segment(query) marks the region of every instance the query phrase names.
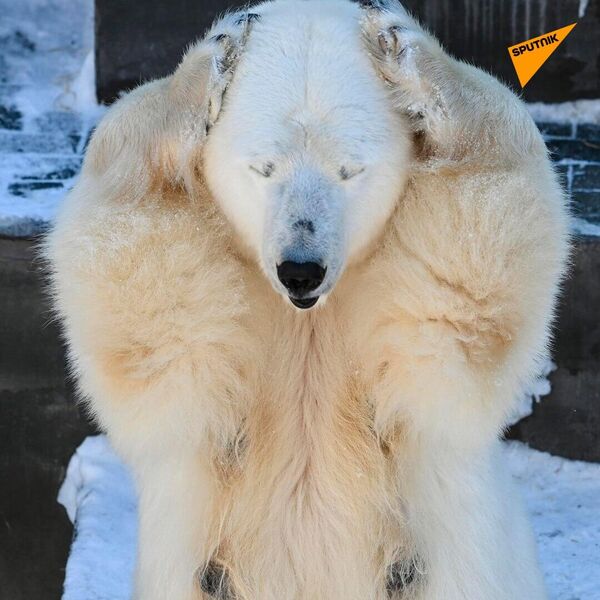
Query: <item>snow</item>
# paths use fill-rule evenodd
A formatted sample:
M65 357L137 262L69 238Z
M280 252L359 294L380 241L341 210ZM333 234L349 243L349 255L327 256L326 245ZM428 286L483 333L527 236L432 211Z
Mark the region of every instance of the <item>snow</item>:
M508 442L504 444L506 460L525 500L537 539L540 558L551 600L600 600L600 464L571 461L531 449L519 442ZM72 458L58 498L75 524L77 534L73 543L67 567L63 600L127 600L131 598L136 548L137 520L135 492L131 476L112 450L105 436L86 438Z
M531 415L533 411L534 404L539 403L542 397L551 393L551 384L548 378L549 374L556 369L556 365L548 358L540 366L540 371L537 377L524 386L517 401L516 407L507 425L513 425L522 419Z
M540 558L551 600L600 600L600 464L571 461L533 450L518 442L506 443L506 456L513 476L517 481L526 503L537 539Z
M560 103L547 103L539 102L526 104L528 110L533 119L537 122L552 122L563 123L567 122L600 124L600 99L593 99L589 100L579 100Z
M95 96L94 41L94 9L92 0L21 0L14 2L0 0L1 15L0 24L0 104L21 113L22 129L0 129L0 234L15 235L29 235L43 230L52 219L62 199L75 180L75 176L49 185L45 181L36 189L28 189L21 194L11 193L9 185L32 181L27 164L35 168L53 161L57 164L80 156L88 130L98 121L105 109L97 104ZM66 132L62 126L68 120L74 127Z
M76 110L81 113L94 115L99 110L95 99L94 58L94 9L92 0L21 0L17 2L2 1L2 18L0 22L0 38L6 38L7 42L3 44L4 58L10 84L18 88L14 100L25 117L25 129L32 126L33 120L49 110Z
M133 483L127 470L113 452L105 436L94 436L85 440L71 459L64 482L59 492L58 501L65 506L68 516L74 524L76 532L66 570L63 600L127 600L131 599L137 534L136 501Z
M41 229L44 223L50 222L66 192L65 188L61 187L53 188L44 188L28 192L26 195L17 197L5 191L15 179L15 174L30 174L37 170L52 170L52 160L57 156L33 156L28 153L8 153L0 156L0 232L15 230L18 236L18 226L23 223L23 227L31 228L31 221L38 222ZM69 157L65 156L61 158L68 162L71 161L74 169L79 170L79 161L75 155Z

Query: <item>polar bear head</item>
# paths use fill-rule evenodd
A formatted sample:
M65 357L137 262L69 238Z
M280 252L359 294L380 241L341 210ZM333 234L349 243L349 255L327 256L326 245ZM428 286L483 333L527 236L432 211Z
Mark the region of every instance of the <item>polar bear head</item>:
M361 38L362 9L346 0L280 0L253 7L256 17L218 115L206 142L204 165L206 181L221 208L274 287L298 308L309 308L332 290L346 266L361 259L379 236L403 190L409 158L410 137L402 120L394 111L386 84L377 74Z

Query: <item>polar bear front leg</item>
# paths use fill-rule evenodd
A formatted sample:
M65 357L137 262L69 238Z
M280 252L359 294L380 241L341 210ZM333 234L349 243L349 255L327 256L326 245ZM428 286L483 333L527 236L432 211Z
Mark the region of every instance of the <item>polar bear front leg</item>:
M162 600L169 598L180 600L198 600L205 597L201 593L203 571L214 549L209 545L211 514L217 492L210 467L202 455L184 452L178 455L167 456L156 456L156 462L136 474L139 499L139 542L134 595L135 600Z
M139 600L198 600L202 595L200 581L202 571L218 552L218 539L209 533L215 519L218 478L214 464L228 454L228 444L236 437L246 401L246 356L255 355L246 348L244 268L230 250L228 229L213 209L196 177L198 162L207 132L218 116L221 102L256 15L245 12L227 15L190 49L174 75L142 86L115 102L96 129L88 149L80 179L66 199L44 247L52 270L52 287L56 312L63 321L72 369L77 376L79 392L116 449L132 469L139 494L140 529L135 598Z
M418 152L409 185L392 220L387 250L379 257L378 276L383 280L377 297L385 306L373 339L382 351L370 348L365 358L380 356L372 371L377 382L373 390L377 431L397 445L398 485L423 570L413 588L411 600L542 600L545 596L529 528L500 463L497 439L521 385L535 373L537 359L545 353L557 289L567 254L568 221L563 195L548 160L542 138L520 101L494 78L473 67L452 59L397 3L391 2L367 11L363 29L367 46L380 75L391 89L396 107L413 127Z
M374 336L384 347L380 355L377 379L371 395L375 409L375 427L396 467L397 492L418 568L414 579L396 599L427 600L542 600L546 598L530 529L503 463L497 438L502 411L511 397L511 391L495 386L494 375L465 355L459 333L447 322L429 317L416 321L400 309L395 323L390 321L391 310L385 309L386 321ZM507 377L498 371L499 379Z
M542 600L547 598L536 557L535 542L519 498L515 496L514 485L499 456L500 448L495 447L473 455L463 454L452 448L434 444L403 457L400 470L401 484L405 494L403 498L407 508L407 521L415 541L419 570L400 598L414 600Z

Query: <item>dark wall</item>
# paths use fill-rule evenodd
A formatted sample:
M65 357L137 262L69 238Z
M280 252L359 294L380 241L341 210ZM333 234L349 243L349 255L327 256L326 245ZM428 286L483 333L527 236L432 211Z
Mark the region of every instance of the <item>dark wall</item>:
M578 98L600 97L600 0L588 0L584 16L579 17L580 6L586 3L574 0L406 0L405 5L436 33L452 53L494 73L519 91L520 87L507 51L508 46L578 21L578 25L526 87L523 95L527 100L560 101ZM102 102L111 102L119 91L129 89L144 81L170 73L177 65L186 46L200 36L218 14L228 8L243 6L246 2L219 0L146 0L139 2L120 0L96 0L96 60L98 96Z
M93 429L77 407L66 380L64 352L56 324L51 323L48 302L43 290L43 276L33 240L0 239L0 600L58 600L61 596L64 570L72 535L72 527L63 508L56 500L58 490L63 480L69 459L79 444Z
M550 376L552 387L551 395L536 406L532 415L518 423L509 433L510 437L527 441L531 446L554 454L576 459L600 462L600 321L597 314L600 303L600 238L582 238L574 245L571 270L562 293L552 354L557 368Z
M130 89L145 81L171 73L178 64L187 45L201 36L218 14L230 7L247 5L247 1L227 2L223 0L148 0L138 1L116 0L95 0L96 56L96 75L98 100L108 103L112 102L120 91Z
M600 0L589 0L583 16L579 17L580 6L586 3L576 0L404 0L404 4L437 34L451 53L493 73L516 89L520 88L507 48L517 43L576 22L577 26L527 85L523 93L526 100L555 102L581 98L600 97Z

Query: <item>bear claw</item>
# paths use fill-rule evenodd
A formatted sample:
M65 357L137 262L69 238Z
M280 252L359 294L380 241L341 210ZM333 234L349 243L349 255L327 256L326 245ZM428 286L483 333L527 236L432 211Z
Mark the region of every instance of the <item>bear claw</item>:
M398 562L392 564L388 568L386 587L389 596L392 596L397 593L401 592L411 585L416 578L417 572L415 565L412 561L410 563Z
M199 574L200 587L204 593L218 600L231 600L229 580L226 570L219 564L211 561L206 566Z

